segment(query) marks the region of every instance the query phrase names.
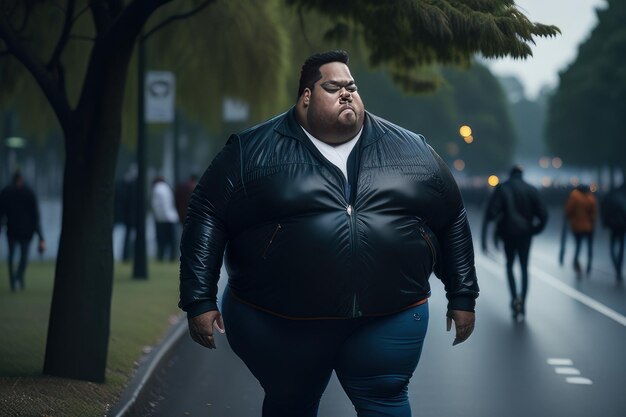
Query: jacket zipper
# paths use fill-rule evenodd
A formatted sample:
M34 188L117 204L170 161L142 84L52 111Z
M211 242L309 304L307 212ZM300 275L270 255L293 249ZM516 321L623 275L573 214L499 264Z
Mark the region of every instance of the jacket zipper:
M356 214L352 205L353 204L347 204L346 211L349 218L350 237L351 253L354 260L356 249L356 238L357 240L356 231ZM358 311L357 302L357 296L356 291L353 295L352 304L352 318L360 317L360 311Z
M430 237L421 224L419 227L420 233L427 244L430 250L433 260L433 271L437 261L437 257L436 252L434 246Z
M262 254L262 258L265 259L266 259L266 255L269 249L272 244L274 239L278 232L282 227L280 224L277 224L269 241L265 247L265 248Z

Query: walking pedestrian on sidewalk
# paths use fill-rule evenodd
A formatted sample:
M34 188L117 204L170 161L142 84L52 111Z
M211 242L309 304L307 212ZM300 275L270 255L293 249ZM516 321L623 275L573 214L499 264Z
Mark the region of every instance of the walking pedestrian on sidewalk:
M179 216L180 222L184 224L184 222L187 216L187 207L191 198L191 196L198 182L198 178L196 174L191 174L185 181L178 184L175 189L175 198L176 208Z
M231 137L201 178L191 198L181 244L180 307L187 312L191 337L205 347L215 348L213 330L225 331L232 349L243 360L265 390L263 417L314 417L333 370L360 416L411 416L407 387L419 360L429 319L427 300L430 294L428 279L433 270L444 283L448 301L447 328L456 327L455 345L466 340L474 330L474 305L478 292L471 235L459 190L446 164L421 136L366 112L348 65L348 55L343 51L333 51L310 56L302 66L297 102L289 111ZM229 282L222 303L223 320L215 298L223 254Z
M8 244L8 266L11 292L25 290L24 275L27 267L30 245L33 236L36 232L38 236L38 252L43 253L47 247L41 229L39 210L37 199L33 191L26 184L21 172L17 171L13 175L11 183L0 192L0 232L4 223L6 223L6 233ZM19 247L20 254L17 269L14 264L15 254Z
M610 251L611 259L615 269L617 282L622 282L623 278L622 268L624 256L624 243L626 232L626 182L619 187L612 189L602 200L600 204L602 221L605 227L610 228Z
M564 207L564 214L568 222L575 239L575 250L573 260L573 267L579 277L582 270L579 260L579 255L583 239L587 242L587 260L586 271L588 275L591 270L593 255L593 235L597 213L597 200L591 191L589 186L584 184L580 184L571 191Z
M178 255L178 240L176 228L179 222L179 219L175 204L174 193L172 189L162 176L157 176L153 181L151 201L151 205L155 223L155 229L157 248L157 259L162 262L167 254L169 261L174 261Z
M491 195L487 205L483 222L481 239L483 252L488 252L487 239L489 222L496 221L496 245L499 238L503 241L506 258L506 270L510 293L512 315L515 320L524 320L526 312L525 307L528 288L528 263L532 237L543 230L547 221L547 210L545 204L540 197L537 189L523 180L523 169L518 164L511 169L509 179L496 187ZM513 270L516 257L519 261L521 273L521 283L519 292Z

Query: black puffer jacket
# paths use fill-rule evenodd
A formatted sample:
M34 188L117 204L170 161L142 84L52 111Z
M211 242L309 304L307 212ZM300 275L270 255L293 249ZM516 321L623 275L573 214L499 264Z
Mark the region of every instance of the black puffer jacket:
M393 313L427 297L431 294L428 279L434 269L445 285L450 309L473 311L478 292L471 235L459 191L447 167L422 137L367 113L362 135L350 158L348 183L340 170L322 156L298 125L293 108L286 113L232 137L206 171L195 190L190 203L181 243L180 306L191 317L216 308L217 284L224 251L230 289L238 299L273 313L294 318L348 318Z

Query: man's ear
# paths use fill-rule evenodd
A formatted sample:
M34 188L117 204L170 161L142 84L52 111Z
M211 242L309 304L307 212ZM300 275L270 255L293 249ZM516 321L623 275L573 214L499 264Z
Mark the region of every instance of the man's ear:
M305 88L303 92L303 103L305 107L308 107L310 99L311 94L311 90L309 88Z

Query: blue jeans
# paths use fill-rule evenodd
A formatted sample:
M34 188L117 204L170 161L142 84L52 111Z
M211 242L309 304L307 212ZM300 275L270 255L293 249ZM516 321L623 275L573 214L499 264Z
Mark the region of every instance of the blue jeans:
M428 325L429 314L427 303L391 315L350 319L290 320L261 311L236 300L227 288L224 294L222 308L228 341L234 352L240 357L264 388L263 417L316 417L320 400L334 370L343 388L353 404L359 417L411 417L411 411L408 396L408 383L419 361Z

